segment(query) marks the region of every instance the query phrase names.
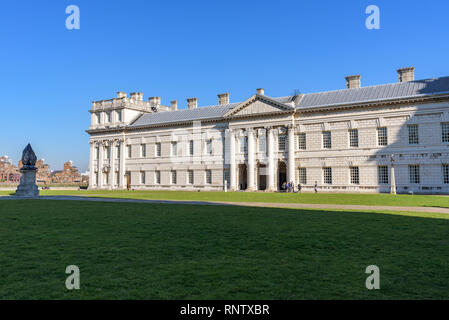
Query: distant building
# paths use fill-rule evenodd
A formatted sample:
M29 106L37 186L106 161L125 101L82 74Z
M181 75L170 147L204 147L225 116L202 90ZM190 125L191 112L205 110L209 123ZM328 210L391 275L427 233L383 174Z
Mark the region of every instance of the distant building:
M51 175L51 182L53 183L68 184L74 184L81 183L81 175L78 170L76 166L73 165L72 161L69 161L64 164L64 166L63 170L57 171L53 171Z
M17 166L13 165L10 159L6 156L2 156L1 158L0 156L0 183L19 183L20 181L20 174L19 169Z

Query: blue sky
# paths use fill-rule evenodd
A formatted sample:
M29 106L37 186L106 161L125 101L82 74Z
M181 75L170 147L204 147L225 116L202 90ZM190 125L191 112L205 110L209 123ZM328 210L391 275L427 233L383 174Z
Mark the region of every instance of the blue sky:
M65 161L72 160L83 171L88 168L89 150L87 130L90 121L89 110L92 101L113 98L117 91L144 92L144 97L161 96L164 104L176 98L183 109L187 97L198 97L200 106L216 104L218 92L231 92L231 102L244 100L254 93L256 88L263 87L268 96L290 95L296 89L304 93L345 88L345 75L362 74L362 86L397 82L396 68L415 65L417 79L430 78L449 75L448 51L449 2L445 0L415 1L396 0L294 1L226 1L70 0L4 1L0 8L0 34L2 41L0 56L1 127L0 154L7 154L16 162L26 144L30 141L39 158L44 158L54 170L60 169ZM368 30L365 26L365 8L372 3L380 8L380 30ZM65 8L72 4L78 5L81 15L81 30L67 30Z

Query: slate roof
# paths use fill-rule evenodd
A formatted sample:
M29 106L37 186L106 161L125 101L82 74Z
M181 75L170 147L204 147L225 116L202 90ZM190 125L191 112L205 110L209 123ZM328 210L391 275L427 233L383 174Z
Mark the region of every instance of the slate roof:
M155 113L145 114L136 120L131 126L132 127L147 125L163 124L167 123L189 121L201 120L210 119L217 119L222 118L227 111L240 104L241 103L232 103L230 104L204 107L200 107L193 109L186 109L174 111L167 111Z
M296 108L309 108L341 105L346 104L373 102L391 99L415 97L449 92L449 77L442 77L444 78L430 79L381 85L374 86L325 92L305 94Z
M407 98L411 98L445 93L449 93L449 77L443 77L441 78L420 80L402 83L396 83L351 89L347 89L325 92L304 94L296 108L300 109L304 109L335 106L349 104L366 103L392 99ZM179 122L222 118L225 113L241 103L230 103L232 104L204 107L200 107L189 110L168 111L141 115L130 127L150 125L165 124ZM287 96L283 97L271 98L274 100L283 103L291 102L296 96Z

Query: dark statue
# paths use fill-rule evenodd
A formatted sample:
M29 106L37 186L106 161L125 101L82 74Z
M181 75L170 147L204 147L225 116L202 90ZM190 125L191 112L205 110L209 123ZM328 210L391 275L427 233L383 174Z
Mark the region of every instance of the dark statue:
M37 158L30 144L29 143L23 151L22 158L22 160L21 158L23 166L22 169L27 170L34 170L36 169L35 166L37 159Z

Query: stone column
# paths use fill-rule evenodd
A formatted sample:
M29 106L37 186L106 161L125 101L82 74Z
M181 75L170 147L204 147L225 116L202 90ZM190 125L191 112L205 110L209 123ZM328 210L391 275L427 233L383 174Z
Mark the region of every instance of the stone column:
M99 144L98 148L99 147L98 166L98 188L102 188L103 184L103 175L104 149L104 141L102 141Z
M125 139L121 139L119 140L120 146L120 150L119 169L119 187L120 189L124 189L126 187L125 180L125 150L126 148L125 143Z
M275 179L274 174L275 176L274 169L274 142L273 131L273 127L268 127L266 128L268 135L267 133L268 145L267 156L268 160L267 177L267 191L275 191Z
M115 181L115 152L117 140L114 139L110 145L111 150L110 155L111 159L110 160L110 173L109 182L111 189L114 189Z
M236 191L236 170L235 149L235 131L232 129L229 130L230 144L230 191Z
M97 144L96 142L92 141L90 141L90 152L89 171L89 189L93 188L95 181L95 170L94 166L95 152L95 148Z
M293 185L295 185L295 134L295 130L293 125L289 125L288 128L288 173L287 182L293 182Z
M254 129L250 128L251 129L247 129L248 145L248 150L247 148L248 156L248 169L247 173L248 187L248 191L254 191L255 189L255 144L254 133Z

